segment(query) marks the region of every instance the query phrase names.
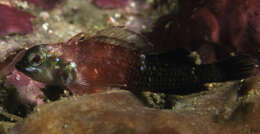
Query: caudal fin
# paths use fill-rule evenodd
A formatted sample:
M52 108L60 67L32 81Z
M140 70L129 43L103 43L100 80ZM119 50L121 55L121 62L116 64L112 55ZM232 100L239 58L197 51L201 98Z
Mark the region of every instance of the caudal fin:
M235 56L222 61L218 63L216 63L219 68L224 75L224 81L229 80L238 80L249 77L254 73L255 67L255 63L253 59L253 58L250 57L245 55L238 55L240 56Z

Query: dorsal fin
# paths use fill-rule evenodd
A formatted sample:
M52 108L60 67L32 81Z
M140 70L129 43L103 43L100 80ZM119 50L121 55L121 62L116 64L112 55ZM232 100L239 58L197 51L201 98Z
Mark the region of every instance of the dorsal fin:
M100 31L95 34L91 39L97 40L97 41L106 43L117 46L128 48L132 50L135 50L148 52L152 50L153 46L145 37L140 34L137 33L127 29L123 27L112 27Z

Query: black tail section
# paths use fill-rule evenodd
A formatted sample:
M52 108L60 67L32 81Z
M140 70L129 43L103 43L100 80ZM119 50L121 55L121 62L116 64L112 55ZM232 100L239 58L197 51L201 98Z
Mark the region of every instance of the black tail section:
M254 73L255 67L254 61L251 57L242 55L229 58L220 62L215 63L211 64L201 64L203 65L190 64L190 62L177 62L171 54L165 54L159 55L146 56L145 60L135 68L132 69L127 85L129 89L141 90L148 90L154 92L166 93L183 95L202 91L208 89L203 87L204 84L210 82L223 82L233 80L238 80L249 77ZM164 60L168 57L173 57L166 60Z
M234 80L238 80L249 77L250 76L253 74L255 66L255 62L254 62L253 58L252 58L248 56L242 55L238 55L240 56L235 56L222 61L218 63L216 63L218 68L220 69L223 74L223 81Z

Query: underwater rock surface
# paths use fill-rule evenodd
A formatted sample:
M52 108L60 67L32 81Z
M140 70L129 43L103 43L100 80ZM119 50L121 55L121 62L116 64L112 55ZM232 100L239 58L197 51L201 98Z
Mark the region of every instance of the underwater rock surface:
M98 132L118 134L141 133L170 133L219 134L236 134L241 133L256 134L260 133L259 129L260 119L259 115L260 109L260 104L259 89L249 89L250 93L240 97L237 92L240 86L234 87L227 83L222 83L217 86L213 86L208 92L204 92L187 96L180 96L180 99L174 96L151 93L145 95L148 99L148 105L152 107L163 108L171 108L168 110L158 110L145 107L130 93L126 91L114 91L114 93L106 93L65 99L37 107L40 110L30 115L12 129L11 134L43 133L50 134L62 131L89 134ZM16 34L0 38L0 57L1 63L13 51L22 48L24 48L43 43L47 44L61 41L63 42L80 32L85 32L91 35L97 31L111 26L111 22L117 22L124 21L125 15L121 12L109 10L101 10L95 7L90 0L65 0L59 8L54 8L51 10L43 10L29 4L29 9L25 9L36 16L33 29L33 34L19 35ZM208 53L214 51L214 45L208 45L200 49L205 52L206 58ZM215 61L215 55L213 52L209 60ZM10 0L17 1L19 5L27 3L19 0ZM8 126L0 123L0 129ZM128 20L137 21L130 16ZM173 0L161 0L161 2L168 1L175 1ZM169 107L167 101L172 101ZM5 65L0 65L1 70ZM27 98L32 94L26 94ZM6 108L2 104L0 108ZM16 121L11 120L14 125ZM1 96L4 89L1 89ZM2 109L1 109L0 116L2 116ZM256 9L260 6L255 5ZM92 129L85 130L87 127ZM192 0L186 2L195 2ZM168 129L169 123L172 123ZM129 26L133 26L131 22ZM10 123L8 119L6 122ZM151 126L155 127L153 130ZM23 8L19 6L14 6Z
M259 35L260 7L260 1L254 0L185 0L181 0L179 3L180 7L178 13L170 13L167 15L160 17L155 26L154 31L150 37L156 45L162 49L166 50L170 48L174 48L183 47L192 50L197 51L205 57L209 56L211 58L204 60L207 62L212 62L212 53L216 55L217 60L227 56L232 52L236 54L242 53L247 54L259 59L260 56L258 50L260 47L259 41L260 37ZM199 49L204 45L208 45L213 51L209 50L208 52L203 49Z
M18 123L10 133L11 134L56 134L60 133L81 134L95 134L99 133L114 134L182 134L187 134L191 133L196 134L191 125L191 121L187 122L188 118L178 116L173 112L166 110L158 110L145 107L129 92L125 91L113 91L111 92L79 97L73 97L58 101L54 103L50 103L45 105L41 105L36 112L28 117L25 121Z
M75 96L46 104L41 105L36 108L36 112L30 115L23 121L17 123L15 127L10 130L9 134L55 134L59 133L82 134L95 134L99 133L114 134L220 134L218 133L227 134L236 134L239 132L250 132L253 134L259 133L258 126L260 119L259 113L260 109L260 105L256 103L260 98L257 97L249 103L245 103L237 107L231 114L229 118L222 119L212 116L208 118L204 115L202 111L209 111L211 107L199 106L201 104L195 104L196 110L190 110L178 111L153 109L146 107L131 93L127 91L115 90L114 91L78 97ZM215 114L220 113L215 110Z

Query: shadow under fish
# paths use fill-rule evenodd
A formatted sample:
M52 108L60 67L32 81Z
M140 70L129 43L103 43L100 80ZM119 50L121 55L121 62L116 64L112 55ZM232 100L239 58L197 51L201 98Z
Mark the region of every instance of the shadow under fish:
M83 33L78 34L67 42L47 45L36 45L26 51L24 57L16 64L16 68L35 80L42 82L48 85L63 87L75 94L81 95L85 93L94 93L102 91L103 87L117 86L121 86L134 92L144 91L148 91L181 95L199 92L207 89L202 86L209 82L223 82L233 80L239 80L251 76L254 72L254 61L251 57L243 55L234 56L222 61L210 64L203 64L199 65L195 64L191 57L189 57L189 52L183 49L179 49L163 53L157 53L153 52L153 45L141 35L120 27L114 27L97 32L94 36L87 39Z

